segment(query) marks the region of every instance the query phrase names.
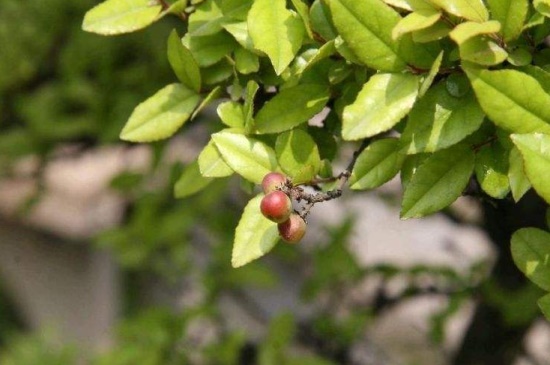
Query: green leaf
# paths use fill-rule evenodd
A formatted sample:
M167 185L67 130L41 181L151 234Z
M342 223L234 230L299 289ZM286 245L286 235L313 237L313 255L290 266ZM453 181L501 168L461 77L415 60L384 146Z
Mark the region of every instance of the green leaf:
M397 39L404 34L419 30L428 28L437 22L441 17L441 13L433 8L429 10L423 11L413 12L409 14L404 18L399 21L392 31L392 35L393 39Z
M225 161L233 170L246 179L254 183L259 184L267 173L275 171L277 167L276 155L272 148L257 140L249 138L247 136L224 131L212 135L215 144Z
M314 140L308 133L298 129L293 130L280 134L276 141L275 147L278 163L286 174L292 178L293 182L298 184L309 181L315 177L321 166L321 161L318 148Z
M221 8L224 15L228 20L237 20L242 21L246 20L249 11L252 5L253 0L221 0Z
M481 23L475 22L465 22L458 25L449 33L449 36L459 45L474 37L481 35L488 34L497 33L501 29L501 25L498 21L492 20L485 22Z
M418 97L421 98L423 97L431 86L433 82L439 71L442 61L444 53L445 52L441 51L429 70L429 72L421 83L419 90Z
M508 55L507 61L511 64L518 67L530 65L533 60L533 58L531 52L526 48L522 47L518 47L510 52Z
M537 285L550 292L550 233L537 228L522 228L513 234L511 240L511 250L513 259L517 267L532 281Z
M484 36L480 36L469 39L460 45L459 48L460 56L463 61L467 61L486 66L492 66L497 65L505 61L508 57L508 53L490 38Z
M180 38L175 30L173 30L168 39L167 54L168 60L178 79L186 86L198 92L200 91L201 85L201 80L200 69L191 52L186 48L183 45Z
M220 32L215 34L206 36L191 36L188 32L182 39L183 45L189 49L200 67L206 67L214 65L231 52L237 47L237 43L233 38L233 37L225 32Z
M235 237L233 246L231 263L234 268L240 267L248 263L261 257L270 251L278 241L278 233L277 224L269 220L262 215L260 209L260 204L264 194L260 194L249 201L245 208L235 232Z
M224 177L232 175L234 171L227 164L223 159L212 139L203 149L199 155L198 160L199 169L202 176L207 177L211 177L215 178Z
M493 71L464 67L481 106L492 121L497 125L502 128L515 133L529 133L537 131L550 134L550 97L534 78L521 72L513 70L505 70ZM522 92L518 92L518 85L521 85Z
M192 120L207 106L215 100L218 99L223 92L223 90L221 86L217 86L213 89L212 89L202 101L192 114L190 118Z
M526 19L528 11L528 0L487 0L491 13L492 18L500 22L502 27L501 29L501 33L505 41L507 42L517 39L522 32L524 23Z
M426 153L421 153L413 155L407 155L404 160L401 168L400 175L401 183L403 190L407 190L406 189L410 181L417 171L418 169L432 154Z
M502 199L509 193L510 189L508 177L508 151L504 149L500 143L495 142L489 145L483 146L476 155L476 160L475 169L476 177L481 186L482 190L492 197L498 199Z
M550 17L550 1L548 0L533 0L533 4L537 12L547 17Z
M254 101L256 94L259 89L258 83L253 80L247 82L244 98L243 112L245 128L248 132L252 128L254 120L253 114L254 112Z
M398 53L399 45L392 37L392 30L401 19L399 14L379 0L330 0L330 7L334 23L339 33L361 62L372 68L387 72L399 72L406 68L406 60Z
M215 34L222 30L222 23L226 20L218 4L218 1L212 0L208 0L197 6L195 11L189 16L188 25L188 31L191 36L202 36Z
M439 151L427 158L424 163L418 167L408 183L405 190L402 203L401 218L404 219L421 217L436 212L448 206L460 196L467 185L474 169L475 157L473 152L468 146L462 145L458 145L448 149Z
M438 6L442 9L449 13L465 19L479 22L483 22L488 20L489 16L488 12L485 6L481 0L430 0L431 3Z
M336 53L336 49L334 40L330 40L321 46L316 52L308 61L306 65L304 66L303 71L307 70L308 69L319 62L320 61L329 57Z
M402 119L412 108L417 98L419 82L419 76L408 74L378 74L371 77L363 87L356 99L352 104L345 107L343 115L342 137L346 140L358 140L366 137L370 137L390 129Z
M201 76L204 85L213 85L221 83L227 80L234 75L234 66L226 59L222 59L222 60L213 65L201 69Z
M445 37L449 34L452 29L444 22L440 20L430 27L412 32L412 38L414 42L419 43L427 43L439 40Z
M315 0L311 6L310 11L310 15L311 25L314 31L318 33L323 39L327 40L332 40L338 36L337 32L332 23L330 12L330 10L324 1L319 0Z
M531 187L531 185L525 173L523 160L518 148L514 146L515 147L511 149L509 157L509 164L508 177L512 195L515 201L518 202L522 197Z
M325 86L316 84L302 84L282 90L262 107L256 116L255 123L258 133L276 133L291 129L307 121L322 110L329 99L329 92Z
M254 45L252 39L249 34L248 29L248 25L246 21L242 22L228 24L224 24L224 29L231 34L236 41L244 48L250 51L254 51L260 53L254 49Z
M235 66L238 72L242 74L248 74L253 73L258 71L260 66L258 56L251 52L243 48L239 48L234 51L235 61Z
M155 21L163 8L159 5L151 4L150 0L134 0L130 1L124 0L107 0L94 7L86 13L83 21L82 28L85 31L106 35L112 35L132 32L147 27Z
M550 167L550 135L537 133L531 134L515 134L511 136L512 140L519 150L523 158L524 164L525 172L534 189L546 202L550 203L550 181L549 177Z
M245 123L243 113L243 106L237 102L231 101L220 103L217 109L217 113L220 118L224 124L230 127L240 128L244 128Z
M302 1L304 0L291 0L291 1L293 5L303 22L305 31L310 39L313 39L314 37L311 27L310 22L309 11L309 7Z
M542 312L548 321L550 321L550 293L548 294L547 294L538 300L538 304Z
M172 84L165 87L136 107L130 117L120 134L120 138L127 141L138 142L149 142L167 138L174 134L188 119L200 100L200 96L193 91L180 84Z
M248 30L256 49L260 50L266 53L270 59L277 75L280 75L287 67L294 58L301 46L304 34L304 26L301 20L295 17L285 6L285 0L256 0L250 10L248 17Z
M550 73L544 69L540 67L531 65L527 65L520 68L519 70L535 78L547 94L550 94Z
M449 94L446 88L445 82L441 82L429 90L423 98L419 100L410 112L407 124L401 138L404 144L408 144L407 153L412 154L423 152L433 152L446 148L459 142L479 128L484 120L484 114L471 90L461 98L457 98Z
M174 187L174 196L177 198L184 198L194 194L202 190L212 182L212 178L203 177L200 172L197 160L187 165Z
M372 142L358 157L350 178L350 188L356 190L364 190L376 188L393 178L400 170L406 155L403 152L399 140L392 138L387 138Z

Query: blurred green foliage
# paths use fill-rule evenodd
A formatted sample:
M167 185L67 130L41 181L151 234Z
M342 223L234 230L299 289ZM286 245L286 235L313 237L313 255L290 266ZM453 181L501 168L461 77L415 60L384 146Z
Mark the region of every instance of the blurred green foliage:
M88 144L106 143L116 141L119 133L133 107L172 77L165 55L165 35L174 24L167 20L141 33L109 39L81 31L82 14L96 2L89 0L74 2L56 0L5 0L0 3L0 43L3 47L0 62L0 167L8 165L15 157L31 153L47 156L60 142L80 142Z

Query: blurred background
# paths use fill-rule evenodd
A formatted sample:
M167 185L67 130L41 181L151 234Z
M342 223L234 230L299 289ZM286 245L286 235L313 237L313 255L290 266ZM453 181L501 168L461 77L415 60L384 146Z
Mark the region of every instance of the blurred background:
M550 365L550 327L535 305L540 291L526 281L512 263L508 247L511 233L522 226L544 226L544 203L530 193L519 203L462 198L444 213L414 221L399 221L400 182L392 181L373 194L344 194L345 198L321 205L312 212L307 237L299 246L278 244L271 255L237 270L230 267L233 230L250 193L237 177L212 183L203 193L181 200L174 200L172 186L184 166L194 159L217 125L215 109L210 109L168 142L145 145L122 144L117 135L136 104L175 79L166 60L166 39L171 29L181 25L169 17L148 29L134 34L107 38L81 32L82 15L98 1L30 0L0 0L0 365L138 364L151 365L201 364L318 365L343 364L366 365L510 364L519 365Z

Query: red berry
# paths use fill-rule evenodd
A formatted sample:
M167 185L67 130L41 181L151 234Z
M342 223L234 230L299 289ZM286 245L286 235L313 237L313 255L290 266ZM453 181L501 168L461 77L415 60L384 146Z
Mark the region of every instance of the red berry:
M289 218L289 219L282 223L279 223L278 226L279 233L282 239L288 243L298 243L302 239L306 232L306 223L301 216L293 212Z
M281 186L284 185L287 179L286 176L278 172L271 172L267 174L263 177L262 183L262 187L265 194L268 194L273 191L277 190L276 188Z
M279 190L275 190L266 195L262 200L260 206L261 211L264 216L269 219L277 223L286 221L289 217L292 211L292 203L289 197L283 192Z

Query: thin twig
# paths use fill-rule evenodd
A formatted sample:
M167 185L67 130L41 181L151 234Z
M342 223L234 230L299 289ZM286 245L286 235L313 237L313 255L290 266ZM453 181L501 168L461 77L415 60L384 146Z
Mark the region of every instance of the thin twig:
M339 198L342 194L342 190L350 177L358 157L361 153L368 145L370 141L369 139L365 139L359 148L354 152L353 156L345 170L341 172L338 176L324 179L316 179L304 185L316 185L325 182L338 182L335 189L329 191L323 192L309 193L304 191L303 187L293 185L290 180L279 189L283 191L293 199L299 202L305 201L306 203L298 214L305 220L310 211L315 204Z

